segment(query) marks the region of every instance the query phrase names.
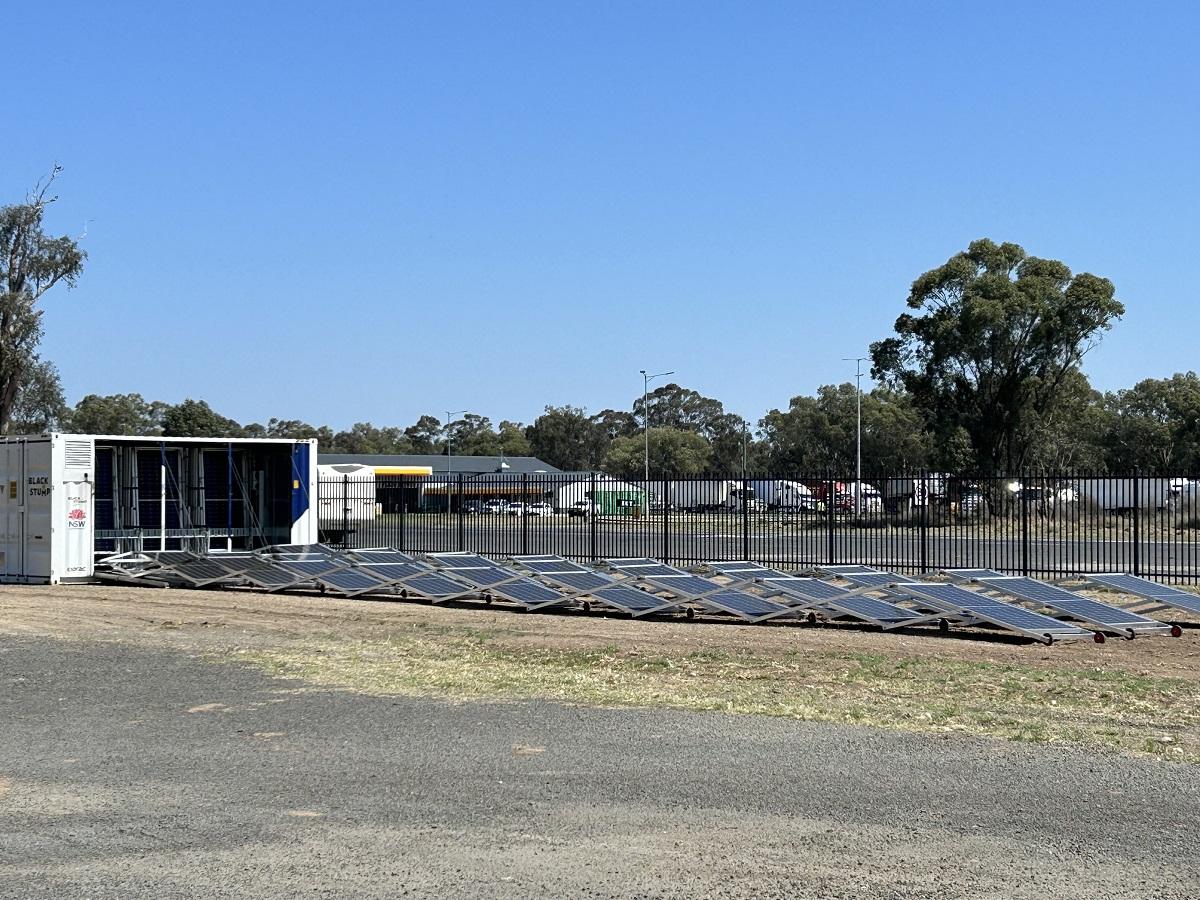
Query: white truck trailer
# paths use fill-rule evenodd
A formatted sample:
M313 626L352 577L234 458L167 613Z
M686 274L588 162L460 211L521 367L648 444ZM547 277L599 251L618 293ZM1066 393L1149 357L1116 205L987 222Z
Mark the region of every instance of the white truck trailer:
M781 479L772 480L754 480L749 482L750 487L754 490L756 497L769 509L800 511L809 511L818 509L820 503L812 490L801 482Z
M52 433L34 436L0 436L0 582L35 583L83 582L92 579L97 557L131 551L189 549L198 551L248 549L274 544L313 543L317 540L317 454L314 440L192 438L156 436L114 436Z
M763 510L766 505L757 496L754 488L736 479L693 479L667 482L668 501L676 510L694 512L719 511L740 511L744 508L751 512Z
M1078 479L1076 483L1079 495L1109 513L1123 513L1138 509L1142 510L1165 509L1181 494L1176 479L1151 477L1138 479L1130 478L1120 478L1103 477Z

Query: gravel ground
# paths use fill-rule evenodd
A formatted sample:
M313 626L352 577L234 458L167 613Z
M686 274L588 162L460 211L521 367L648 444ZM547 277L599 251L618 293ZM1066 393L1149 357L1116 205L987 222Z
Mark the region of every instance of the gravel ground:
M484 897L821 897L1194 898L1200 895L1200 848L1193 829L1200 816L1200 770L1184 765L961 738L919 736L753 717L659 711L582 709L547 703L460 704L305 690L238 665L213 663L178 650L9 636L0 638L0 894L5 897Z

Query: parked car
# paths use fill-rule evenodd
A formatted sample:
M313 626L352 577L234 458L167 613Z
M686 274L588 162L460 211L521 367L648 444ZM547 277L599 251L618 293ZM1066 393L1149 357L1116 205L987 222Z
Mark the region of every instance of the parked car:
M481 510L482 514L495 515L505 514L507 505L505 501L497 499L490 499L482 503Z
M536 516L550 516L555 513L551 505L545 502L536 502L527 505L525 511L525 515Z
M526 514L526 504L521 501L512 501L507 504L505 508L505 513L510 516L521 516Z
M585 517L589 515L599 513L599 505L593 501L584 499L576 501L567 509L568 515L574 517Z

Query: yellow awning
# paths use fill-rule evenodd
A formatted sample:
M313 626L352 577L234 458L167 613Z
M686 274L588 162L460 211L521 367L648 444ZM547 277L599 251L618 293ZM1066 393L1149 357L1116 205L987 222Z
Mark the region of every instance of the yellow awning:
M375 475L394 475L427 476L432 475L432 467L426 466L378 466L374 468Z

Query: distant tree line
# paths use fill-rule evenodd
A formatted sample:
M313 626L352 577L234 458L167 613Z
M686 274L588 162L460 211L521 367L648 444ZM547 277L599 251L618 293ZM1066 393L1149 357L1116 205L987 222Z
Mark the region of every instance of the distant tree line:
M1064 263L1030 256L1016 244L981 239L914 281L892 336L871 345L872 375L878 386L862 396L862 451L865 472L925 469L961 473L1088 471L1200 472L1200 378L1193 372L1142 381L1127 389L1103 394L1092 388L1081 367L1084 356L1125 312L1110 281L1088 273L1073 274ZM535 455L556 467L634 477L641 473L648 420L652 473L852 473L855 461L856 389L850 383L820 387L814 396L800 395L752 423L726 411L722 402L672 382L623 410L549 406L529 425L469 413L448 424L428 414L406 427L358 423L345 430L277 418L242 425L193 398L173 405L134 394L90 395L68 408L56 368L36 353L41 335L40 298L57 284L75 285L87 257L70 237L49 237L41 227L58 167L20 203L0 208L0 433L28 433L56 429L83 433L185 436L317 438L325 451L358 454L445 454L449 443L457 455Z
M534 456L564 470L600 470L623 477L637 477L643 469L642 399L638 397L629 410L606 409L594 414L575 406L549 407L529 425L503 420L497 427L486 417L470 413L448 424L429 414L406 427L357 423L344 431L283 418L243 425L213 410L206 401L189 399L174 405L132 394L86 397L68 409L51 371L41 399L18 410L13 429L19 433L58 429L83 433L188 436L317 438L323 451L356 454L446 454L448 435L455 455ZM1057 402L1031 428L1019 466L1009 470L980 457L966 429L947 436L932 426L912 394L881 385L862 395L862 440L864 471L878 473L920 469L972 473L1026 470L1045 473L1064 471L1200 473L1200 378L1194 371L1140 382L1131 388L1105 394L1091 389L1082 373L1074 372L1064 383ZM655 474L741 473L744 460L748 473L851 474L855 466L856 390L852 382L820 387L814 396L794 396L786 409L772 409L754 424L724 410L722 402L676 384L663 385L649 395L651 468Z

